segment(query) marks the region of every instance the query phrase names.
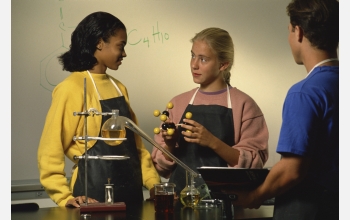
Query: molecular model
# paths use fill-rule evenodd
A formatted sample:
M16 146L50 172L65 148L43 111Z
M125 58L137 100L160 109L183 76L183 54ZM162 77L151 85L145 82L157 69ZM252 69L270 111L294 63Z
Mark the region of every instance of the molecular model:
M176 126L181 125L181 124L176 125L172 122L164 122L169 118L169 114L168 109L172 109L174 107L173 104L174 103L169 102L166 107L167 110L163 111L161 115L159 110L154 110L153 115L156 117L160 116L159 117L162 122L163 120L163 124L161 125L161 129L165 131L166 130L168 135L173 135L175 131ZM185 116L188 120L189 119L192 117L192 113L191 112L187 112ZM155 134L159 134L160 132L160 128L157 127L153 129Z

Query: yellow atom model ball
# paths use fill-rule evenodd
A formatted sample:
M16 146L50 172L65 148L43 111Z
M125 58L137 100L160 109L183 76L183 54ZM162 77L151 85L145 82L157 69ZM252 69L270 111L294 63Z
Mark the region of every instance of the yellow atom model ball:
M158 110L154 110L153 114L156 118L157 117L160 115L160 111Z
M161 115L160 116L160 120L164 122L167 120L167 116L163 114Z
M173 107L173 103L169 102L166 107L169 109L172 109Z
M173 135L175 131L176 130L172 128L168 128L170 129L167 129L167 134L169 135Z
M192 115L192 113L191 112L187 112L185 116L187 120L188 119L191 119Z
M154 127L154 132L155 134L159 134L160 132L160 128L156 127L155 129Z

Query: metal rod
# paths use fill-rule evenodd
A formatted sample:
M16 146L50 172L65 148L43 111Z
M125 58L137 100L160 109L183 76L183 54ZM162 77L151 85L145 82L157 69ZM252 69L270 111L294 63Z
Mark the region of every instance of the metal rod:
M74 136L73 139L74 141L81 140L88 140L86 141L95 140L99 140L114 141L123 141L128 139L126 138L110 138L94 137L86 137L88 136L82 137L78 137Z
M94 156L88 155L90 156L87 156L89 159L94 159L111 160L124 160L129 159L131 158L127 156L107 155L100 155ZM75 156L74 155L73 159L85 159L86 156Z
M87 153L88 155L87 148L87 140L88 136L87 131L87 119L88 115L85 115L84 120L85 139L85 205L89 204L88 203L88 197L87 180L87 172L88 174L87 168L88 170L87 166L88 158ZM86 94L86 78L84 78L84 112L87 112L87 106L86 99L87 101Z

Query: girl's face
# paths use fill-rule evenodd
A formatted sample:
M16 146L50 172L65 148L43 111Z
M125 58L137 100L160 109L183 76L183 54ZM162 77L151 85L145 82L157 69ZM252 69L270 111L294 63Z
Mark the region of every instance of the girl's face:
M117 70L122 63L123 58L127 56L125 50L127 39L126 31L121 29L116 32L116 35L109 38L109 42L104 42L102 39L101 42L97 45L97 49L95 52L95 56L98 61L98 63L93 69L95 73L105 73L106 69L108 68L112 70Z
M216 53L210 48L206 42L201 40L199 42L198 40L193 42L191 53L191 58L190 65L194 83L200 84L201 90L209 92L214 90L220 89L225 83L222 76L221 69L222 66L217 57Z

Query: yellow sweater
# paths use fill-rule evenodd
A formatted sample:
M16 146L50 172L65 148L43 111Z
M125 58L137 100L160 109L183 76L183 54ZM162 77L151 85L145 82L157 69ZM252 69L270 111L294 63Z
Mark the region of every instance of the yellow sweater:
M85 70L84 72L74 72L63 81L56 86L52 94L52 102L47 115L38 150L38 166L40 174L40 181L43 186L50 197L58 206L64 206L69 199L73 198L72 193L73 188L77 175L78 169L75 169L70 182L68 183L64 170L65 166L65 156L75 163L79 162L72 157L82 155L85 151L85 143L83 140L79 141L73 141L74 136L79 137L84 136L84 120L85 116L74 116L73 112L84 112L84 78L86 78L86 109L94 108L101 112L101 108L98 95L89 75ZM160 183L160 178L152 163L150 154L143 144L141 137L135 134L135 139L141 164L143 184L147 189L151 189L155 183ZM119 96L116 89L105 74L91 74L94 79L98 91L102 100ZM101 126L102 117L98 115L87 117L88 136L93 137L98 137ZM119 81L110 76L108 77L112 78L123 94L128 105L131 114L131 118L137 125L137 119L130 106L126 87ZM94 145L96 141L92 140L88 142L88 148Z

